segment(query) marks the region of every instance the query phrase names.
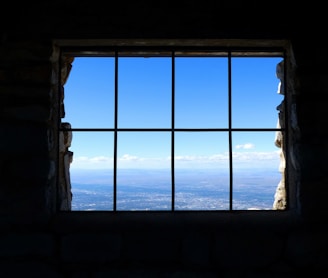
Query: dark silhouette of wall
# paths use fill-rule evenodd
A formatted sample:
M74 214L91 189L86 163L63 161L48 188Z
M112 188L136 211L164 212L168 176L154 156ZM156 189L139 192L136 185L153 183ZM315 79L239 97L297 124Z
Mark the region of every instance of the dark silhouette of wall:
M321 13L324 9L317 5L290 7L281 1L266 3L262 1L218 1L206 3L185 1L165 2L139 1L108 3L93 1L43 1L39 3L5 3L2 11L5 16L1 19L0 67L0 277L294 277L308 271L314 276L321 277L327 271L328 249L327 229L325 223L328 211L327 200L328 167L326 162L328 149L327 138L327 69L328 55L324 36L325 30ZM282 212L174 213L152 213L58 212L57 184L58 156L58 105L62 90L59 82L59 44L105 45L111 39L145 40L149 39L204 40L253 40L287 40L290 44L294 72L287 80L293 94L289 96L290 147L294 162L289 165L293 170L290 209Z

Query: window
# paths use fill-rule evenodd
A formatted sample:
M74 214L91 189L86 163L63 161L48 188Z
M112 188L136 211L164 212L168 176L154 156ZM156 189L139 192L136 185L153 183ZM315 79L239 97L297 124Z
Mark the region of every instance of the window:
M88 51L66 48L61 52L64 58L75 57L66 83L62 109L61 134L71 134L72 140L66 145L72 158L66 174L72 187L71 210L140 211L223 211L246 210L273 210L276 200L285 188L277 186L285 180L283 148L274 138L284 138L285 132L284 116L279 116L279 109L283 112L284 96L280 87L283 78L276 69L283 69L284 52L282 48L258 49L254 48L190 47L115 47Z

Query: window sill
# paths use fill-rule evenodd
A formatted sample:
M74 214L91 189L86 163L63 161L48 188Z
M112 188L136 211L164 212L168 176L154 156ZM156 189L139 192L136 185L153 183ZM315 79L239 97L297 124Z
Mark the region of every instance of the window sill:
M269 211L228 211L200 212L196 211L158 212L140 212L122 211L118 212L102 211L82 211L60 212L55 215L53 223L57 232L92 232L103 231L101 232L142 231L156 230L189 231L192 229L203 230L205 231L226 229L237 230L254 229L275 230L279 231L293 228L299 224L299 220L293 211L279 211L271 210Z

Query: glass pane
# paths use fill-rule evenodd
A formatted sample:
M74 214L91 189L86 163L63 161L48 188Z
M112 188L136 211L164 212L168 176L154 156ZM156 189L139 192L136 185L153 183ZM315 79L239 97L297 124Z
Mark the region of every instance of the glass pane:
M233 140L233 172L234 176L233 185L233 210L272 209L276 189L281 179L282 175L279 168L281 162L280 157L280 153L281 149L275 146L274 142L276 134L275 132L234 132L232 136Z
M278 114L277 107L283 99L283 95L277 93L280 80L276 77L276 66L283 58L252 58L232 58L232 128L276 128Z
M171 152L171 135L167 132L118 132L118 156L117 163L118 167L117 180L117 210L171 210L172 189L171 182L171 162L170 158Z
M142 128L162 128L171 126L171 105L172 99L171 95L172 87L171 58L131 58L123 57L119 59L118 72L119 72L118 79L119 80L118 89L119 94L118 101L118 126L129 128L137 127Z
M61 121L65 122L69 122L73 128L113 128L114 124L114 74L115 62L114 58L105 57L90 57L86 58L75 58L72 65L73 66L66 84L65 83L64 99L65 118Z
M178 128L201 128L228 127L228 67L227 58L208 58L183 57L175 59L175 126Z
M72 200L72 210L113 210L113 132L74 132L72 137L73 139L70 149L73 153L73 160L70 166L70 174L73 197Z
M225 210L229 209L229 159L228 134L216 132L175 132L175 210Z

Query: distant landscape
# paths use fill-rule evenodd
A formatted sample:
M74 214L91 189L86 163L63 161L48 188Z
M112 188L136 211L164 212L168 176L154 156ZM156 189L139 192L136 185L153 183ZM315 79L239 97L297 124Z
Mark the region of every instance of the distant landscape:
M117 210L122 211L142 211L171 210L172 189L170 170L155 169L147 170L120 169L117 175ZM184 170L183 169L175 171L175 210L229 210L229 174L227 171L206 169L196 170ZM271 210L274 199L275 190L280 180L281 175L277 169L243 169L234 171L233 190L233 210ZM71 180L73 197L72 206L72 210L81 211L89 211L98 210L113 211L113 178L112 171L106 170L76 170L71 172Z

